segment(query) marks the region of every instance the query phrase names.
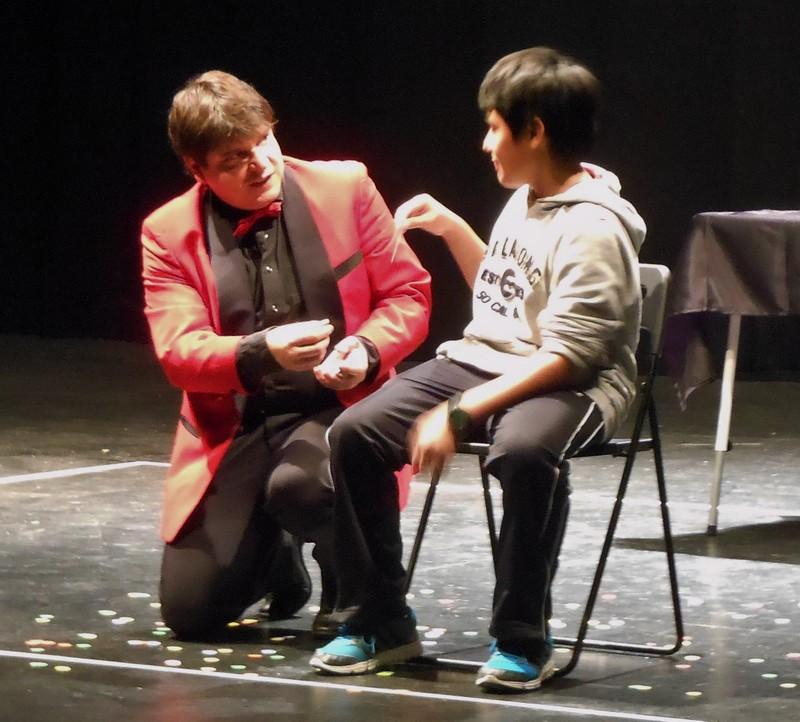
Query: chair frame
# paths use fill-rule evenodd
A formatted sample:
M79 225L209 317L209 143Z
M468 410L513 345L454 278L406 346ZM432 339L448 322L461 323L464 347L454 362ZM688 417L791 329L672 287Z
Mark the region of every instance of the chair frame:
M652 393L659 357L669 272L666 267L640 263L643 294L643 332L637 352L640 374L637 382L638 398L632 431L629 438L614 438L604 443L587 448L570 458L602 456L623 457L625 462L601 551L576 637L554 637L555 644L573 648L569 660L556 671L555 676L565 676L575 668L583 649L646 655L667 656L674 654L682 647L684 633L667 496L657 412ZM672 644L659 647L645 644L586 639L587 633L636 458L639 451L652 451L658 490L675 628L675 640ZM489 448L489 443L460 443L456 452L478 456L493 562L497 559L497 533L490 487L490 478L484 464ZM405 592L409 591L441 473L434 473L431 478L407 567ZM437 658L437 662L473 667L473 663ZM651 436L641 436L646 419ZM648 336L651 342L648 349L642 339Z

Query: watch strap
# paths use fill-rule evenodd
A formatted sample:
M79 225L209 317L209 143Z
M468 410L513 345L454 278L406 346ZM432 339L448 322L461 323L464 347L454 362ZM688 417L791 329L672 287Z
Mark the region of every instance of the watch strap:
M455 441L459 443L469 436L472 425L472 420L468 413L459 406L462 396L462 392L458 392L451 397L448 401L448 424Z

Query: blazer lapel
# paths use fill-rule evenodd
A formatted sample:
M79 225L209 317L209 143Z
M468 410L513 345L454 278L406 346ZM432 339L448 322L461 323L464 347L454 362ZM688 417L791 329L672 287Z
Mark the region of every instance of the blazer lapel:
M284 208L283 213L296 271L307 312L311 319L328 318L334 327L331 340L333 345L345 335L344 311L333 270L330 263L327 251L312 216L304 195L291 168L286 166L283 185Z
M206 193L204 209L207 244L217 290L221 331L228 335L250 334L255 330L255 311L245 264L237 243L221 225L219 229L215 223L215 216L211 208L211 195Z

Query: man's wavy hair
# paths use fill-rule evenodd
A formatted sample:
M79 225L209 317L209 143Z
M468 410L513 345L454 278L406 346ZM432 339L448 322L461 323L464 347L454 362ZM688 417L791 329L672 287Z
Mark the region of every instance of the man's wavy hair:
M250 138L264 128L273 126L276 121L273 109L269 102L249 84L230 74L219 70L211 70L191 78L173 99L168 118L168 135L173 149L180 159L189 158L204 166L209 152L222 144L241 138Z

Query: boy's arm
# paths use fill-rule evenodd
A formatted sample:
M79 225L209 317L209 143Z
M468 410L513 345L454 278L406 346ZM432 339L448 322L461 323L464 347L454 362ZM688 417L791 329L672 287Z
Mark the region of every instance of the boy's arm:
M472 289L478 268L485 254L486 245L464 219L427 194L420 194L403 203L395 213L395 223L399 234L409 229L419 228L442 237L468 285Z

